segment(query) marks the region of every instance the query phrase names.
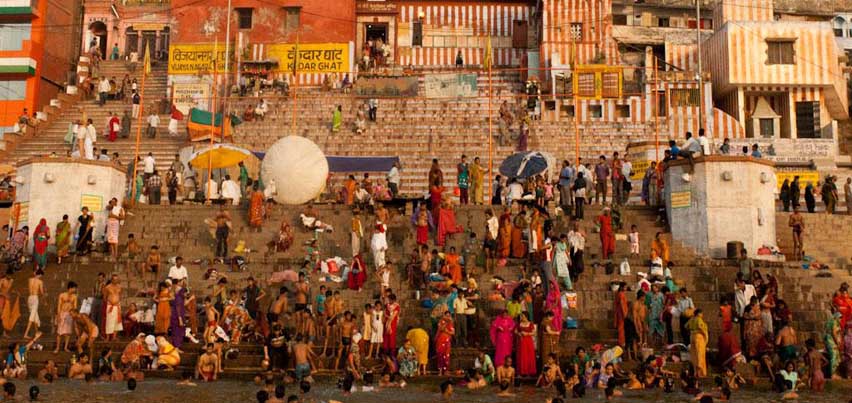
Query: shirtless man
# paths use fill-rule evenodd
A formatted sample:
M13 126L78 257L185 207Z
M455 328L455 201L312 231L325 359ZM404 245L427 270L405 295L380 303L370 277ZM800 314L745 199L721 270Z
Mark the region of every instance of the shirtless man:
M77 353L82 355L85 345L90 353L93 352L94 341L96 340L99 334L98 326L85 314L81 314L75 309L70 312L76 326L76 333L78 334L77 345Z
M288 291L286 287L281 287L279 290L279 295L270 305L267 315L267 320L270 326L270 327L274 324L279 322L281 314L288 310L288 296L287 298Z
M790 215L788 225L792 228L793 242L793 249L794 247L793 255L795 259L801 259L803 252L803 232L805 228L805 224L802 215L798 212L798 207L794 205L792 214Z
M313 362L314 354L311 350L309 344L305 342L304 337L300 334L296 336L296 343L293 347L293 352L295 363L295 373L296 379L300 381L311 374L311 368L314 367Z
M116 339L118 332L123 330L120 305L122 289L118 275L113 274L110 279L109 283L103 287L103 298L106 303L106 307L104 324L105 341L112 341Z
M79 360L70 366L68 373L68 378L71 379L81 380L85 379L87 374L93 374L92 366L89 361L89 355L84 353L79 356Z
M298 280L295 289L295 306L294 310L298 313L303 311L307 311L307 305L309 290L309 286L305 279L305 274L301 271L298 276ZM297 315L297 321L296 325L297 329L302 329L302 323L300 322L304 319L299 315Z
M217 375L220 371L220 366L219 357L216 353L213 343L207 343L204 353L199 356L195 374L196 378L208 382L214 381L217 379Z
M35 332L38 332L40 325L40 320L38 310L40 297L46 296L42 279L43 273L42 269L38 269L33 276L28 281L29 297L28 295L27 303L29 310L29 319L23 337L27 339L31 328L32 327Z
M356 329L356 324L350 311L345 311L339 325L340 340L338 346L336 347L337 353L333 369L337 369L341 358L348 356L352 342L352 337Z
M515 377L515 370L512 366L512 357L506 357L502 366L498 367L496 371L496 380L498 385L504 382L508 382L510 385L514 385Z
M12 269L8 269L0 280L0 298L7 304L11 303L10 295L10 291L14 280L11 276L15 273ZM9 336L4 325L3 335L4 337Z
M231 217L224 205L222 205L216 215L215 220L216 258L220 258L224 261L227 256L228 248L227 244L229 235Z
M71 280L67 285L67 291L60 294L58 298L55 322L57 331L56 346L54 353L59 353L60 341L64 336L64 351L70 352L68 346L70 336L73 330L73 319L71 315L71 310L76 310L78 301L77 298L77 284Z
M51 383L58 378L58 368L53 360L48 360L43 368L37 373L37 378L40 383L46 384Z
M782 322L781 326L782 326L776 337L775 342L779 356L782 362L785 362L791 360L796 360L798 357L798 353L796 345L797 343L797 336L795 331L789 323Z
M203 335L203 342L209 342L216 338L215 331L218 325L219 316L219 312L215 308L212 303L210 296L204 298L204 307L206 315L206 320L205 329Z
M636 298L631 305L630 310L630 319L633 321L639 341L638 341L640 348L646 344L646 326L647 308L644 302L644 291L639 291Z

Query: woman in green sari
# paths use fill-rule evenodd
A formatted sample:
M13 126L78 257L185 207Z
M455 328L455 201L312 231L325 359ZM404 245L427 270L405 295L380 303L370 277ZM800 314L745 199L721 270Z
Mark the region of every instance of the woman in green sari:
M68 214L62 216L62 221L56 225L55 235L56 234L55 242L57 250L57 263L61 264L64 257L68 256L71 242L71 225L68 219Z
M833 379L839 379L839 376L837 372L841 358L839 347L841 340L841 331L840 320L841 314L837 311L835 307L832 307L831 314L825 326L824 342L826 352L828 357L830 372L830 377Z
M333 132L338 132L340 129L342 125L342 106L338 105L334 110L333 114L332 129Z

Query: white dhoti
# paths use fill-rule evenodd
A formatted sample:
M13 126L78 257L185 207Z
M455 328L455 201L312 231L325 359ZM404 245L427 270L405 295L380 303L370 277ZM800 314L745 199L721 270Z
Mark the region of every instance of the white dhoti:
M314 217L307 216L303 214L300 215L301 221L304 227L310 229L314 229L317 221L318 220Z
M39 297L36 295L30 295L27 300L27 304L29 311L29 317L28 321L31 323L35 323L38 326L40 326L40 320L38 311L39 301Z
M120 311L120 306L107 304L104 329L106 335L111 335L123 330Z
M170 135L176 136L178 133L178 120L174 119L175 118L170 118L168 126L168 131Z
M85 158L89 160L93 160L95 159L94 154L93 147L94 149L94 144L91 139L87 138L84 141L84 154Z
M352 255L353 257L359 254L360 254L361 246L361 237L359 233L355 232L351 232L351 241Z

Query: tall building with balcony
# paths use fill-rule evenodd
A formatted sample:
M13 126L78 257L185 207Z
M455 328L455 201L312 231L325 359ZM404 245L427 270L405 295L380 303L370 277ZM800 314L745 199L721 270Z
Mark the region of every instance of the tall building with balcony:
M26 109L30 116L46 104L61 90L76 56L72 47L67 46L67 38L73 37L76 30L75 18L79 10L79 0L0 0L0 136L10 131Z

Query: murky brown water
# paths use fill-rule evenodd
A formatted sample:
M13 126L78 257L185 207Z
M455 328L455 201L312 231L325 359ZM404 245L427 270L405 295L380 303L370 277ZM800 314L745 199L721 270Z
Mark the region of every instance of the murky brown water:
M136 390L132 392L127 391L124 383L102 383L86 384L81 381L62 380L50 385L38 385L41 389L40 401L62 403L68 402L141 403L245 403L256 402L255 394L260 388L250 382L222 381L210 384L201 384L196 387L178 386L174 380L153 379L140 382ZM433 403L441 401L436 385L414 384L402 389L390 389L373 392L358 392L346 397L330 383L320 383L306 396L305 403L317 403L335 400L347 403L389 403L393 402L420 403ZM462 403L487 402L509 402L544 403L549 394L531 387L524 387L513 397L494 397L494 389L469 391L458 388L452 401ZM846 403L852 396L852 383L832 384L825 393L813 394L803 390L798 402L815 403ZM616 398L613 402L692 402L692 397L682 393L642 392L626 391L624 397ZM736 391L731 401L760 403L781 402L780 395L762 388ZM600 402L604 400L602 391L593 391L582 399L568 399L568 402ZM19 396L25 397L29 388L34 382L16 382ZM288 385L287 390L288 395L297 391L295 385Z

